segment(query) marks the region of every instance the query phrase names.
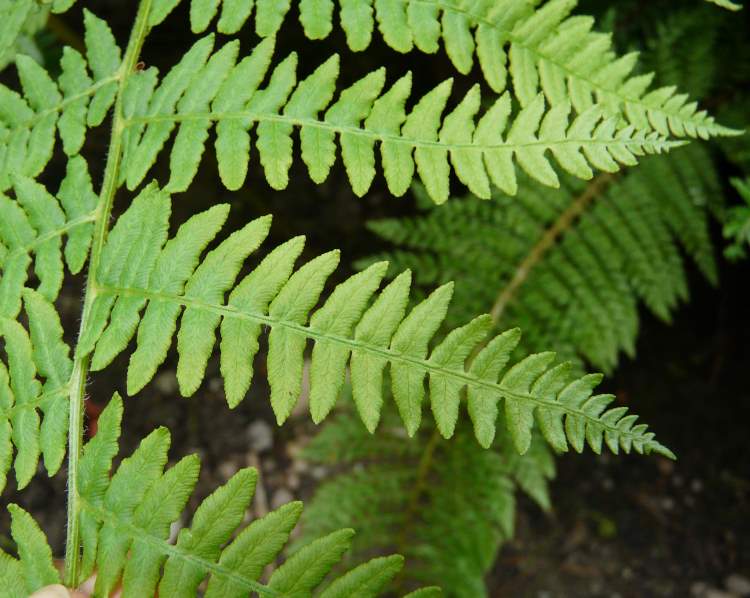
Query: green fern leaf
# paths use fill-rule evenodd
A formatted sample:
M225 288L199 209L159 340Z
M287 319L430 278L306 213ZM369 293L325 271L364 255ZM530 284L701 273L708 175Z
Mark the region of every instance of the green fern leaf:
M45 69L28 56L19 55L15 61L24 96L0 84L0 191L6 191L13 183L12 175L36 176L42 172L52 156L55 143L55 133L59 132L66 154L73 157L82 148L86 129L101 124L114 101L120 65L120 53L107 23L85 10L85 39L88 61L93 76L88 75L86 60L76 51L66 47L60 65L62 71L59 81L55 82Z
M624 119L644 132L657 131L662 135L701 137L736 134L733 130L721 126L673 88L650 89L651 76L633 76L637 54L615 55L609 35L593 31L593 18L571 14L577 6L577 0L552 0L542 3L529 3L524 0L481 1L468 4L461 0L341 0L338 4L341 24L351 51L363 51L371 42L376 20L385 43L398 52L406 53L415 48L429 54L437 52L441 38L447 55L459 73L468 74L473 67L475 54L486 82L499 94L506 90L509 74L512 79L514 96L526 107L542 90L551 105L569 102L580 115L596 104L610 117ZM191 0L191 22L194 33L205 31L223 4L218 30L234 34L251 13L252 3L211 0ZM323 39L332 33L335 8L333 0L304 0L299 3L300 21L308 39ZM262 37L275 35L292 6L287 2L258 2L255 15L255 31ZM708 0L734 10L742 7L725 0ZM168 0L162 3L172 9L178 2Z
M68 406L67 399L69 374L72 366L67 345L62 341L62 328L56 311L40 293L26 289L24 293L24 302L31 332L31 337L22 325L12 319L0 318L0 336L4 341L9 367L0 361L0 488L4 488L8 470L13 463L19 488L24 488L36 472L39 456L43 454L46 467L51 476L58 471L64 458L67 435ZM43 385L37 377L41 375L46 379ZM13 454L14 446L16 450L15 460Z
M665 151L680 144L657 133L641 134L632 127L617 129L615 119L604 119L600 108L592 107L571 120L569 103L547 110L543 95L537 94L520 113L504 138L511 98L506 93L475 123L481 99L476 87L443 118L452 85L448 80L421 98L407 115L403 107L410 93L411 77L402 78L383 95L385 70L376 70L341 92L331 105L338 73L338 57L332 57L298 84L295 53L274 67L266 87L257 89L271 64L272 41L262 42L250 55L235 65L237 42L230 42L208 58L214 40L210 35L196 43L153 92L149 101L140 98L127 113L128 143L123 165L129 189L135 189L147 174L175 126L178 131L170 154L171 176L167 189L172 192L185 191L196 174L210 127L217 122L216 150L222 182L230 189L238 189L245 180L251 143L250 130L257 124L257 146L267 181L275 189L285 189L293 156L292 134L295 127L300 129L302 157L314 182L324 182L335 160L337 137L346 171L356 195L365 195L375 177L375 145L380 144L385 178L391 192L401 196L417 171L437 204L448 200L451 163L457 175L482 197L489 197L489 179L511 193L515 185L515 162L546 185L558 186L558 179L546 155L549 151L564 169L579 177L592 178L592 167L609 172L619 170L620 164L633 165L637 155ZM145 73L134 76L133 80L153 76Z
M190 220L179 229L175 238L166 243L170 204L169 195L152 184L144 189L115 224L104 249L97 276L97 294L92 307L91 321L77 349L85 354L93 351L92 370L102 369L138 335L128 374L128 392L135 393L148 383L163 360L177 328L178 380L182 395L191 396L201 383L216 340L216 330L222 326L221 357L229 405L238 405L248 387L262 326L269 328L268 377L271 388L271 404L280 424L287 419L302 392L305 347L313 341L310 409L315 421L321 421L335 406L350 358L355 400L369 429L376 427L382 405L382 383L385 366L390 366L392 392L409 435L414 435L421 421L425 375L435 391L429 399L444 436L451 436L458 416L460 391L468 386L478 438L487 446L494 435L497 406L503 398L518 451L527 451L534 412L540 417L581 422L594 449L603 434L622 439L622 448L668 453L648 432L621 427L619 417L604 422L605 413L588 410L588 403L564 401L565 394L538 392L531 386L551 366L551 356L535 356L516 365L498 380L517 335L512 333L490 342L477 359L483 368L466 370L467 356L482 345L488 329L486 316L454 332L428 356L428 346L446 316L453 285L443 286L405 315L410 279L405 273L380 293L376 292L387 267L380 263L344 282L315 310L324 287L339 262L338 252L325 253L293 272L293 265L301 250L303 240L293 240L274 251L239 283L236 279L245 260L269 233L270 217L257 219L234 233L201 259L200 254L225 220L227 208L219 206ZM568 430L568 439L579 448L578 427Z

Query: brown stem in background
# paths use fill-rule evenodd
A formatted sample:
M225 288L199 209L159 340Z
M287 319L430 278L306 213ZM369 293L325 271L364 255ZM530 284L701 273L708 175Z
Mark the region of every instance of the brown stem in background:
M528 278L532 269L539 263L546 253L585 210L588 206L614 179L613 175L605 173L594 178L582 194L577 198L570 205L544 234L520 263L508 285L503 288L490 313L494 324L498 323L508 305L515 297L518 290Z

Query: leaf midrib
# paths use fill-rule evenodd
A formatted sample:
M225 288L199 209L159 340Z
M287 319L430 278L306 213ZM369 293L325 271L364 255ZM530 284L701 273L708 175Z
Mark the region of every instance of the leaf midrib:
M644 437L608 424L580 409L564 405L559 402L534 396L528 393L519 393L505 388L498 384L472 377L467 372L436 366L426 359L395 352L385 348L360 342L355 339L333 334L323 333L309 326L305 326L289 320L280 319L264 314L242 311L230 306L209 304L194 298L142 289L114 287L97 283L96 290L98 294L131 297L168 302L190 308L207 311L224 317L249 321L271 327L282 327L296 332L314 341L325 341L335 343L346 347L350 350L358 350L377 355L389 362L403 363L422 370L426 374L437 374L457 381L469 387L477 387L492 391L504 397L516 400L530 402L545 409L551 409L583 419L588 423L626 438L639 439ZM652 442L648 440L647 447Z

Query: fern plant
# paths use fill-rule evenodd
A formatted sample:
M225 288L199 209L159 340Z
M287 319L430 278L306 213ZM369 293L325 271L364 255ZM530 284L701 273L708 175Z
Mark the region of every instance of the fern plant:
M585 185L569 178L553 193L530 178L523 179L513 199L498 191L491 203L472 197L458 198L435 210L422 188L414 188L420 213L415 217L371 221L370 229L388 245L386 251L358 262L363 269L374 261L389 260L395 269L414 268L417 287L425 293L446 279L461 280L454 298L456 318L493 306L491 312L497 325L519 325L524 328L523 353L551 343L580 369L589 364L611 371L623 352L633 356L639 325L638 308L642 305L666 323L678 305L688 298L686 255L690 257L710 283L717 284L716 251L708 228L711 214L726 223L725 236L735 239L729 254L741 248L747 210L739 206L726 212L714 154L694 144L665 156L647 158L638 168L619 176L602 175ZM323 428L303 454L312 461L332 467L336 474L319 488L303 518L308 538L331 530L334 515L337 526L366 521L354 548L356 554L367 554L373 546L396 547L411 557L407 577L414 582L450 569L442 576L444 589L449 595L473 597L487 594L484 581L502 543L512 535L516 493L527 493L545 511L552 509L547 482L555 475L552 453L538 435L532 436L531 450L519 458L508 435L499 433L489 453L463 441L447 444L427 428L406 451L398 441L369 438L352 425L352 417L346 413ZM686 60L670 73L687 81L696 64L715 81L719 79L712 66ZM670 52L669 44L683 41L670 35L653 44L656 53ZM709 33L691 44L709 46L713 35ZM697 14L680 13L681 22L692 23Z
M120 582L125 595L193 595L206 576L208 595L310 595L347 547L351 531L336 532L298 550L262 585L257 578L281 549L300 512L296 503L250 525L230 542L252 493L256 474L245 470L207 500L173 545L165 540L195 483L198 462L190 456L164 473L169 433L158 429L109 477L123 407L119 397L110 401L96 436L84 447L83 403L89 377L133 345L126 380L127 394L136 394L155 376L176 336L180 393L190 397L201 385L220 332L219 358L229 408L243 401L251 381L261 332L268 331L267 366L271 405L280 425L288 418L301 393L306 349L311 348L310 413L317 424L332 412L349 373L357 417L374 433L390 393L408 436L418 435L427 386L436 429L432 443L455 436L456 446L507 446L520 455L545 454L545 441L557 451L591 449L672 455L635 416L611 404L613 396L592 393L601 376L574 374L549 351L513 357L521 335L517 329L496 334L497 313L467 318L434 341L447 316L454 285L444 283L409 310L411 273L406 269L379 291L389 265L380 261L325 292L340 256L333 250L294 270L305 240L298 236L278 246L253 268L245 263L268 235L271 219L261 216L218 241L230 207L218 203L177 226L171 219L172 195L188 190L198 170L212 129L221 183L233 191L246 182L251 146L257 149L265 180L273 190L286 188L294 155L293 131L298 127L301 157L314 183L326 180L339 151L354 194L366 194L380 165L390 194L401 196L418 176L433 204L448 200L452 175L479 197L493 197L492 185L522 197L527 175L545 187L560 187L562 171L584 180L634 165L638 156L672 150L689 138L734 134L670 87L649 91L649 76L631 76L635 56L616 57L607 35L592 32L592 19L571 15L575 1L497 3L358 1L340 3L342 23L351 51L368 47L376 17L386 44L398 51L435 51L441 38L458 75L466 74L476 55L491 93L482 93L480 84L453 98L451 78L412 100L412 75L402 72L390 82L379 68L336 93L341 58L336 54L298 80L296 55L273 57L290 2L258 1L254 28L261 39L243 59L236 38L216 50L213 32L198 40L165 75L139 65L149 33L165 20L180 0L140 0L124 51L104 20L83 9L85 53L63 48L59 76L21 53L13 59L20 89L0 85L0 336L7 361L0 360L0 483L13 466L19 490L31 483L41 455L49 475L56 474L67 454L68 497L64 584L74 588L96 568L97 595L106 596ZM10 506L19 559L2 554L0 577L16 596L59 581L41 530L20 507ZM401 566L400 556L369 561L329 585L321 595L377 596ZM217 31L234 36L252 13L252 2L192 0L189 13L194 32L205 32L221 8ZM57 308L66 268L86 275L77 338L69 346ZM40 10L66 11L75 1L3 3L2 47L16 47L21 16ZM532 466L499 467L494 453L482 453L500 488L519 483L541 499L550 467L539 467L535 484L527 479ZM109 118L111 130L103 179L95 188L82 152L89 132ZM332 31L333 2L301 1L298 10L307 37L320 40ZM49 182L58 150L65 154L65 175L59 184ZM168 158L167 177L146 181L158 157ZM507 534L508 514L496 514ZM461 417L464 402L472 430Z

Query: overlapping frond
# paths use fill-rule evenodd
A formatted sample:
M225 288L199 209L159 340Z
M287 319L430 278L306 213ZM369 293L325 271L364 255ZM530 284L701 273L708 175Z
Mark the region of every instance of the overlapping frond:
M451 171L478 196L490 197L490 181L512 195L516 188L516 164L545 185L558 186L558 177L548 158L548 152L563 170L586 179L593 177L592 168L612 172L636 163L636 156L665 151L679 144L656 132L642 133L631 127L618 128L617 119L605 118L599 106L590 106L574 118L569 102L560 102L549 109L542 94L536 94L512 120L510 94L503 94L477 119L482 100L477 84L445 115L453 81L447 80L420 98L408 112L405 107L411 92L411 74L398 79L385 93L386 75L383 67L367 75L335 96L340 61L336 54L298 83L295 52L274 66L265 87L259 88L272 64L273 37L261 42L249 56L236 63L239 43L231 41L213 54L213 35L198 41L159 83L155 68L131 77L124 107L127 135L122 178L132 190L143 181L174 129L178 128L170 156L171 176L166 189L175 192L185 191L197 172L211 128L216 125L215 149L221 178L227 189L238 189L246 179L251 147L251 129L255 127L257 148L267 181L274 189L286 188L294 155L292 133L299 127L301 156L314 182L324 181L336 159L337 141L353 191L361 196L370 188L376 172L376 145L389 191L400 197L418 173L436 204L446 201L450 194L449 184Z
M652 75L634 75L637 52L618 57L613 49L610 35L593 30L594 20L590 17L573 14L577 0L550 0L546 2L530 2L524 0L342 0L302 0L298 3L300 21L307 36L312 39L326 38L333 30L336 11L351 51L362 51L371 44L376 22L385 44L403 54L414 49L430 54L438 52L441 40L456 70L467 75L472 69L476 58L486 82L498 93L505 91L511 77L513 94L524 106L531 104L542 91L551 105L570 102L580 115L598 103L607 116L622 118L643 131L657 131L663 135L699 137L732 134L732 130L721 126L695 103L672 87L651 88ZM253 11L252 1L192 0L190 15L193 32L201 32L207 29L223 5L217 28L224 33L236 33ZM255 4L255 31L263 37L276 35L293 3L287 2L260 1ZM179 0L166 0L161 3L168 13ZM735 4L719 0L723 6L736 8Z
M494 303L502 324L520 326L525 332L525 348L532 351L553 345L570 358L581 356L599 368L612 369L620 351L632 352L638 328L637 302L642 301L660 318L667 320L675 307L688 294L680 247L692 257L709 280L716 281L714 253L708 230L708 213L721 195L707 151L692 145L667 156L648 158L639 168L619 179L599 179L587 187L568 180L561 191L551 192L528 180L513 200L498 195L493 202L456 201L414 219L379 221L370 226L376 233L395 244L397 250L376 256L372 260L388 259L398 268L414 268L424 285L438 284L448 278L462 281L455 294L459 318Z
M302 457L338 472L319 487L302 517L303 540L330 532L337 527L358 522L358 534L352 545L353 554L372 554L373 550L384 551L393 546L403 551L409 563L405 582L416 582L439 577L446 595L470 598L486 596L484 577L493 562L500 544L512 536L515 522L516 491L520 489L531 496L545 510L550 507L547 482L554 473L554 461L547 445L536 434L529 451L523 457L517 454L507 434L499 434L490 451L477 446L466 427L460 427L454 439L430 447L431 441L425 434L409 441L400 436L396 418L388 418L377 436L367 435L351 414L342 414L322 429L305 449Z
M729 243L725 250L725 254L729 259L736 260L743 259L747 254L747 250L750 245L750 176L743 179L735 178L731 181L738 193L743 203L731 207L727 212L723 230L724 237Z
M241 470L202 502L193 515L191 525L182 529L173 544L168 541L172 525L178 521L198 478L200 463L196 455L187 456L165 471L171 435L164 427L153 431L110 477L111 464L117 452L123 404L116 395L101 415L98 434L84 447L79 485L82 508L80 514L83 545L83 568L81 580L96 571L95 595L107 596L121 583L123 598L159 595L166 596L197 596L199 586L207 579L204 597L241 597L253 592L261 596L307 596L322 586L332 567L340 560L349 547L354 530L340 529L307 544L276 568L265 584L260 581L265 568L276 561L302 511L301 502L291 502L241 528L257 482L257 471L251 468ZM24 598L44 585L60 583L46 538L30 515L18 506L11 504L12 534L18 546L18 560L0 551L0 583L7 598ZM348 596L377 597L404 564L401 555L372 559L329 583L319 595L328 598ZM436 596L441 593L435 588L425 588L419 596Z
M63 340L63 330L55 307L38 292L26 288L23 292L24 311L28 320L30 333L18 322L13 319L0 316L0 344L7 357L7 364L0 358L0 492L5 486L8 471L13 464L19 489L25 487L37 471L40 454L44 456L45 466L51 476L58 471L65 456L68 419L68 384L72 365L68 347Z
M29 269L33 261L34 276L38 282L37 291L51 302L56 299L63 283L65 262L72 273L79 273L86 263L93 233L93 223L96 217L97 196L93 190L86 162L79 156L68 160L67 171L55 198L40 184L25 176L13 176L14 200L0 192L0 317L13 319L20 312L23 289L29 284Z
M70 156L77 154L83 145L87 128L101 124L114 101L118 83L121 54L107 23L85 10L85 38L87 58L72 48L65 47L60 64L61 74L56 82L42 66L27 55L18 55L15 60L23 95L0 83L0 191L8 189L12 183L12 174L34 177L40 173L51 159L57 132L62 140L64 152Z
M12 60L17 52L30 53L36 50L33 40L33 36L44 24L48 15L48 8L40 4L35 0L0 0L0 71Z
M410 272L404 272L377 294L388 263L378 263L338 285L319 309L315 309L327 280L339 262L337 250L319 256L294 272L294 264L305 242L300 236L278 247L238 283L236 279L247 257L259 246L269 231L270 217L259 218L232 234L201 259L204 247L216 237L229 211L226 205L217 206L190 219L167 241L171 197L152 184L140 194L112 228L96 274L97 287L89 323L78 344L82 356L92 352L92 370L104 368L136 337L136 346L128 370L128 393L135 393L151 380L177 334L177 376L181 393L189 397L199 388L216 341L216 330L221 328L221 367L229 406L235 406L244 398L252 377L259 336L264 328L270 330L267 364L272 406L280 424L290 415L302 391L305 347L313 345L310 372L310 409L314 422L324 420L336 403L349 367L358 414L371 431L377 426L383 402L383 375L389 365L392 393L409 435L413 435L421 423L425 376L429 379L431 409L442 434L451 437L458 419L462 390L467 389L469 410L480 444L488 446L494 438L498 411L502 399L510 431L521 453L528 448L535 414L548 439L560 450L567 450L567 442L580 451L586 439L597 452L605 440L610 448L670 454L643 426L619 410L605 411L610 396L591 396L597 376L570 382L566 365L553 367L554 353L536 354L505 370L520 335L516 329L488 340L492 319L486 314L451 332L430 352L429 346L446 315L454 285L445 284L406 314L411 279ZM469 367L466 358L481 348Z

